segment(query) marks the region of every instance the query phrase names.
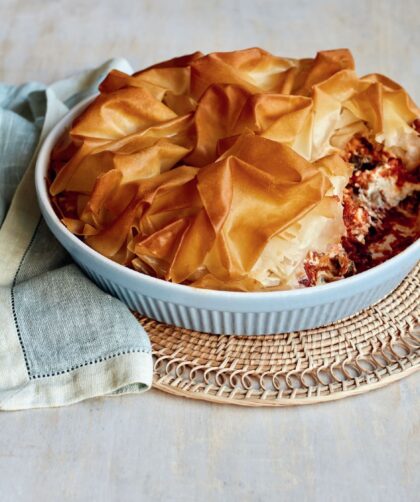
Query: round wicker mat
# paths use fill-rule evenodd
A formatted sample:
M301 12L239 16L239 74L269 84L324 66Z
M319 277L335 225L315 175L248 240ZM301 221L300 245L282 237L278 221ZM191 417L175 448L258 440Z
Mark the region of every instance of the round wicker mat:
M325 327L293 333L261 336L226 336L206 334L166 325L144 317L137 316L151 338L154 358L154 388L176 395L215 402L251 406L279 406L307 404L338 399L372 390L407 376L420 368L420 330L419 326L420 270L419 264L395 291L373 306L349 318Z

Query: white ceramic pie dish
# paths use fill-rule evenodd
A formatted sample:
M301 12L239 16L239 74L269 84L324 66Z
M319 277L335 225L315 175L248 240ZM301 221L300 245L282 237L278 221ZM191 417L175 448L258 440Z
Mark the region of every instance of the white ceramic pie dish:
M349 278L325 285L291 291L259 292L252 293L205 290L172 283L145 275L120 265L99 254L66 229L55 213L50 203L45 180L52 148L62 134L93 98L88 98L71 110L67 116L56 125L46 138L39 152L35 175L36 190L41 211L51 231L87 275L104 290L119 298L131 308L147 316L166 323L194 330L218 334L259 335L294 331L318 327L349 316L375 303L396 288L420 259L420 239L397 256L374 268Z

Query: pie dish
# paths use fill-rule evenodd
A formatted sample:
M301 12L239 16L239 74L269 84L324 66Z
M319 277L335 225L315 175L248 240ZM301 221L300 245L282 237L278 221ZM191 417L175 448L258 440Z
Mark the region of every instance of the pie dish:
M261 334L311 328L348 316L380 299L398 285L419 259L418 226L418 178L419 140L416 125L418 110L402 88L380 74L357 78L350 53L345 50L320 52L314 60L280 59L256 48L232 53L196 54L157 65L131 76L112 71L101 85L101 94L79 105L51 132L40 151L36 171L36 185L41 208L49 227L82 267L99 285L125 301L130 307L158 320L197 330L225 334Z

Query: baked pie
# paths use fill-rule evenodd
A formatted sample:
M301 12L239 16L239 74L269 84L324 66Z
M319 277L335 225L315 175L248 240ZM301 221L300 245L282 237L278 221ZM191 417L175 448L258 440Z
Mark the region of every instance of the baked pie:
M160 63L131 75L113 69L99 86L100 93L73 123L70 131L54 146L48 177L49 191L55 210L66 227L99 253L139 272L170 281L202 288L243 291L262 291L307 287L341 279L368 269L399 253L419 237L420 139L420 112L403 88L385 76L373 74L358 78L351 53L345 49L319 52L314 59L280 58L258 48L204 55L199 52Z

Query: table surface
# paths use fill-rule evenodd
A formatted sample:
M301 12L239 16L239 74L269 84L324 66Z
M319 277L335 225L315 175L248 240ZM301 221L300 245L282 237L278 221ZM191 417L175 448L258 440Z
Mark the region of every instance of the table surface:
M250 409L210 404L172 397L153 390L144 395L92 400L66 408L0 414L0 491L2 500L21 501L55 500L124 501L139 500L204 501L221 500L325 500L418 501L420 455L419 376L413 376L381 390L337 402L306 407L281 409ZM116 56L125 57L138 69L159 60L199 49L203 51L228 50L258 45L278 54L297 57L313 55L317 49L348 47L353 51L360 74L377 71L396 79L419 101L420 67L419 11L417 1L363 0L226 1L178 0L102 0L98 2L75 0L0 0L0 80L12 83L34 80L49 82Z

